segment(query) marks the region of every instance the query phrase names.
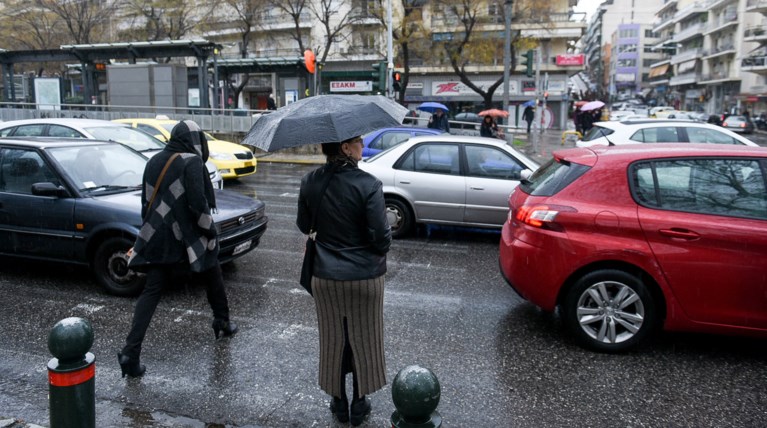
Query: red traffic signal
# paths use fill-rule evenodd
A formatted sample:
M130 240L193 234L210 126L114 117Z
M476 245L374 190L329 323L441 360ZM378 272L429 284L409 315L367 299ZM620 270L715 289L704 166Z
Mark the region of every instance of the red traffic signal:
M399 72L393 71L392 74L392 86L394 91L399 92L401 89L401 76Z
M315 62L316 58L315 55L311 50L307 49L304 53L304 60L305 66L307 70L310 74L314 74L315 72Z

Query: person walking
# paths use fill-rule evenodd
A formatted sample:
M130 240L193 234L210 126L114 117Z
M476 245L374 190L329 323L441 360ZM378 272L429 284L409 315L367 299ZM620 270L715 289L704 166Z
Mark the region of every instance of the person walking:
M276 110L277 108L273 93L270 93L267 99L267 109L270 110Z
M535 116L534 109L532 106L527 106L523 112L523 120L527 121L527 133L531 133L531 126Z
M143 224L135 243L130 252L129 267L146 273L146 284L136 304L131 328L122 351L117 354L123 377L141 377L145 372L145 366L140 364L140 355L145 335L164 289L180 271L197 272L205 283L207 298L214 315L212 326L215 337L234 335L239 328L230 321L228 302L218 259L219 245L211 211L215 209L215 194L204 164L209 154L207 142L203 132L195 122L185 119L172 128L170 140L164 149L147 162L142 180L143 186L141 199Z
M500 138L500 134L499 129L493 117L486 115L483 119L482 123L480 127L480 136L484 137L495 138Z
M442 109L437 108L430 118L427 127L434 129L440 129L447 133L451 132L450 131L449 123L445 113Z
M340 423L351 421L352 426L358 426L372 409L367 395L380 389L387 383L383 343L383 304L386 257L392 238L387 219L381 181L356 166L362 157L363 144L360 136L338 143L322 143L321 148L327 160L325 165L305 175L301 180L296 223L301 232L313 237L316 247L311 282L311 292L314 297L319 327L319 387L333 397L329 407ZM353 381L353 399L350 407L346 391L346 373L351 373Z

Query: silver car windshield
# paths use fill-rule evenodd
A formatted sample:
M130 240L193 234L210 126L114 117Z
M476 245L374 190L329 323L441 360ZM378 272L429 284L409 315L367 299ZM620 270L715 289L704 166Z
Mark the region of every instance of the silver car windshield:
M105 126L103 127L94 127L86 128L86 131L93 135L95 139L101 140L118 142L124 144L137 151L153 151L162 150L166 145L156 138L146 133L129 127L115 126Z
M141 186L143 174L147 159L139 154L117 144L58 147L48 148L49 153L59 164L65 173L80 191L94 192L99 191L124 190L132 190Z

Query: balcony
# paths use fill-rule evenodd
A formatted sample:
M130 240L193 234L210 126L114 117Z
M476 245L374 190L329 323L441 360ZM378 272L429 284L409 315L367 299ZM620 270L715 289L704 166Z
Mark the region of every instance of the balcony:
M767 41L767 30L761 26L751 27L744 30L743 39L746 42L759 42L761 43Z
M679 22L695 14L706 13L708 12L707 1L696 1L696 2L685 7L679 10L675 13L673 18L674 22Z
M701 48L693 48L679 53L671 58L671 64L677 64L698 58L701 58L704 54L708 53Z
M753 56L744 58L741 61L741 70L744 71L755 73L762 75L767 75L767 55L761 55L757 56Z
M691 25L677 33L672 37L672 42L678 43L692 38L698 36L702 36L702 32L706 27L706 23L698 23Z
M654 23L653 30L654 33L657 33L671 26L675 23L674 15L668 15L662 16L659 20Z
M701 77L699 73L692 72L694 73L687 73L676 76L671 77L669 84L671 86L677 86L696 83Z
M728 15L720 17L721 19L716 20L712 22L706 27L702 30L705 36L707 35L725 30L731 28L736 28L739 23L736 15Z
M722 56L727 55L733 55L738 52L732 44L725 45L714 47L708 52L703 54L704 59L711 59Z
M660 8L655 14L659 14L665 11L669 10L673 7L676 7L678 0L664 0L663 4Z
M295 23L292 16L287 14L276 15L268 12L262 15L260 23L264 31L291 30L295 29ZM311 28L313 24L312 16L307 12L305 13L301 13L299 22L300 28Z
M731 76L728 71L717 71L707 74L701 75L700 82L702 84L712 84L721 83L727 81L738 81L741 79L736 76Z
M767 14L767 0L747 0L745 12L757 12Z

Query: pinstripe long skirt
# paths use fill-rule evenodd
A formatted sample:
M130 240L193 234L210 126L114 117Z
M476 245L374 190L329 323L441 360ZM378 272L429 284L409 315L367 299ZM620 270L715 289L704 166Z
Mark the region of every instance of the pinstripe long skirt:
M386 385L386 371L383 347L383 314L384 276L368 280L346 281L329 280L313 277L312 286L319 327L319 387L334 397L341 397L342 359L345 341L344 332L344 318L346 321L349 341L353 356L352 362L357 379L360 395L372 393Z

